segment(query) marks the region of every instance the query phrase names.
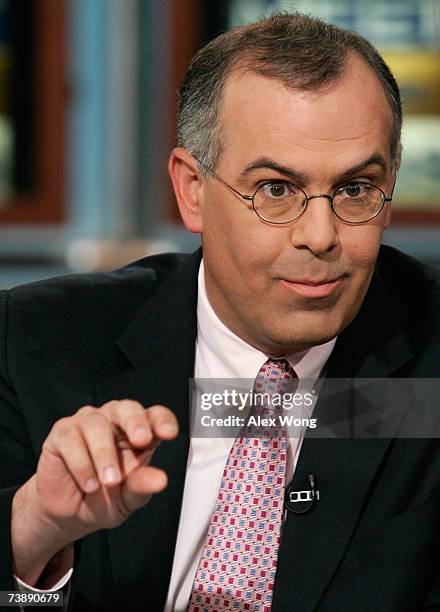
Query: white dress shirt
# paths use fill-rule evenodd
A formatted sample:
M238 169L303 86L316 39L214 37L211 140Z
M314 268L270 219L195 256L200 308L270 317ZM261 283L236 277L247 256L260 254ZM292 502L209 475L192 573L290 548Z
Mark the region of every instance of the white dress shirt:
M186 612L193 583L205 541L209 524L214 508L224 466L233 442L232 438L195 438L191 437L180 520L170 583L164 612ZM229 378L254 380L259 370L269 356L249 345L229 330L220 320L209 303L205 287L203 261L199 271L197 316L198 328L195 359L195 378L216 379ZM286 357L298 376L301 390L301 379L309 385L319 377L333 349L336 338L327 343ZM291 448L295 450L287 467L287 480L291 479L296 465L302 441L296 431L290 439Z

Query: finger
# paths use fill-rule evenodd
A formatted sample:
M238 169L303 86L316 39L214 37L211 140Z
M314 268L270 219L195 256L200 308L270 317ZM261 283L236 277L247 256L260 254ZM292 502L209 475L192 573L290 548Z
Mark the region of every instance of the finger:
M145 414L145 409L139 402L132 400L114 400L100 407L108 417L118 432L117 439L122 441L126 439L128 446L132 445L140 447L144 447L152 441L153 435Z
M166 473L162 470L158 468L150 466L145 466L137 469L128 476L123 485L121 499L124 507L124 511L128 515L148 502L152 495L161 491L167 486L168 480Z
M172 439L177 433L177 421L174 415L169 409L162 406L155 406L145 409L140 403L130 400L113 401L107 405L109 408L112 422L122 430L127 437L130 443L141 448L154 448L161 439Z
M91 493L95 491L99 488L99 481L90 455L85 441L79 429L72 423L66 423L63 418L55 424L52 434L44 444L43 449L50 453L53 453L62 458L68 470L80 489L86 493Z
M151 407L146 410L147 416L154 436L162 440L167 440L175 438L178 432L178 422L176 417L172 411L164 406L157 405Z
M83 415L78 421L78 425L85 441L97 475L101 483L107 486L113 486L120 483L121 477L119 462L116 446L114 432L110 422L99 409L95 409L94 411Z

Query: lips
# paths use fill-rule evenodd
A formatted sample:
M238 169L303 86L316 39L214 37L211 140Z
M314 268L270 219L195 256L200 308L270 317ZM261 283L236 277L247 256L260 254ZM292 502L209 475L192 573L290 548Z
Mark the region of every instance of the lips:
M329 296L331 294L340 286L344 279L344 275L336 278L324 278L319 280L313 279L298 279L292 280L280 279L282 286L287 289L303 297L316 298Z
M319 280L313 279L282 279L287 282L292 283L316 286L332 283L342 278L340 275L339 277L331 278L324 278Z

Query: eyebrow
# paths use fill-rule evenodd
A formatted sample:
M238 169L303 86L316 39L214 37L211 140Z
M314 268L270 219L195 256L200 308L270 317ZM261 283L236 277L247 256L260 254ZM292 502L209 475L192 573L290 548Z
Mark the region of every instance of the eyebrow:
M241 173L241 176L246 176L256 169L270 169L283 174L288 177L294 182L305 183L309 181L309 177L308 175L278 163L274 160L265 157L261 157L247 165ZM374 154L365 160L346 170L337 178L336 183L342 182L357 173L373 165L379 166L384 173L387 169L387 164L385 158L380 154Z

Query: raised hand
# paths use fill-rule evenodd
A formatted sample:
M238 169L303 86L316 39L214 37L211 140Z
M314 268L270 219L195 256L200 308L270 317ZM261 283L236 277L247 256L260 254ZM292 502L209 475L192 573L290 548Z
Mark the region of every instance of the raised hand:
M148 465L155 449L161 441L173 439L178 433L177 419L170 410L162 406L153 406L147 409L137 402L129 400L111 401L99 408L88 406L82 407L73 415L57 421L44 442L36 473L17 492L14 499L11 533L15 570L19 576L28 582L34 583L52 556L72 542L94 531L119 525L135 510L149 501L151 495L164 489L167 483L167 476L164 471Z

